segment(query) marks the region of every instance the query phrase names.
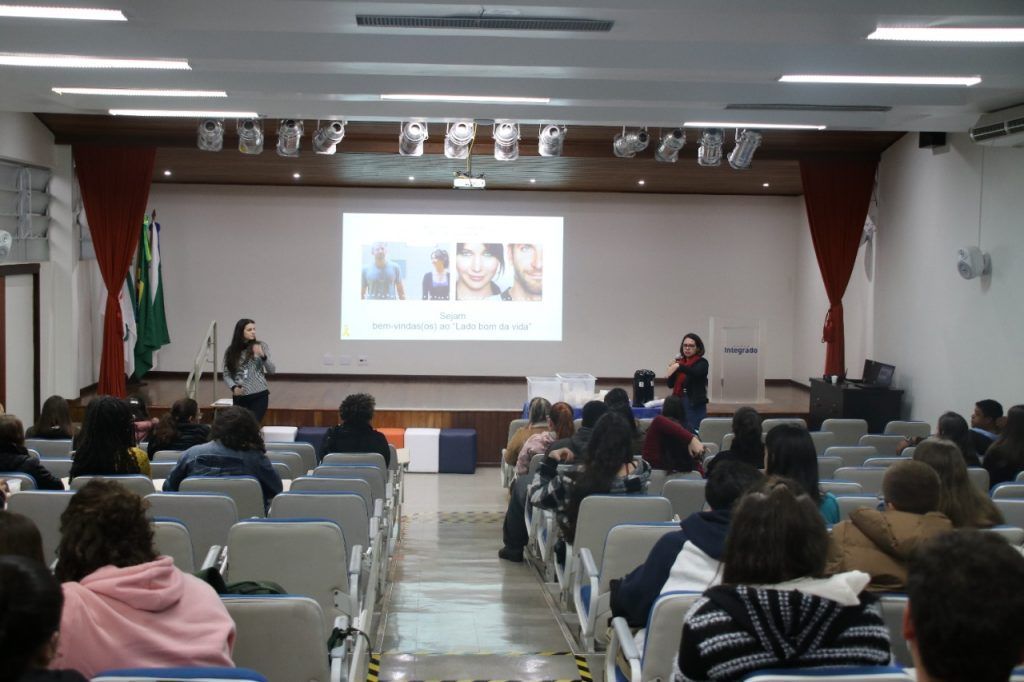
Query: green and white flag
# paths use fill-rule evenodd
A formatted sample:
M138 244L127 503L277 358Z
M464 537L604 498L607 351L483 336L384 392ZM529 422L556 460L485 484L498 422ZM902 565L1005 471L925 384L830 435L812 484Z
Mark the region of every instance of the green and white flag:
M153 353L170 342L164 306L159 238L160 225L155 220L155 214L152 220L148 217L144 220L140 237L136 265L136 296L138 316L137 321L138 339L135 346L135 377L140 380L154 365Z

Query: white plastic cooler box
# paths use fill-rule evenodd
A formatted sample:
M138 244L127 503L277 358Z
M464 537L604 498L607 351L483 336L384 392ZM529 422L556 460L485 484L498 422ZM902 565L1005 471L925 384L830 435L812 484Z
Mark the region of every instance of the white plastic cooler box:
M561 386L561 400L577 408L581 407L587 402L594 398L596 379L593 375L586 373L557 373Z

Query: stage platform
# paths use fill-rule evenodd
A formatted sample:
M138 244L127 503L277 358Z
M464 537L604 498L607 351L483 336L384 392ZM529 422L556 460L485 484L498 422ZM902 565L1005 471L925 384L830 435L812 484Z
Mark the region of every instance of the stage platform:
M381 427L471 428L478 433L478 466L498 466L501 448L506 444L508 423L520 415L527 393L524 377L433 377L360 376L303 377L281 375L270 378L270 407L264 421L265 425L329 426L338 423L338 407L347 394L365 391L375 396L378 408L373 425ZM752 405L766 417L797 416L807 419L809 410L809 389L791 381L768 381L766 388L767 402ZM142 394L155 417L163 414L173 402L185 395L185 373L151 372L142 386L129 386L129 392ZM218 383L215 394L213 381L207 378L200 385L197 397L204 412L204 421L211 421L213 399L230 397L225 385ZM709 406L708 416L731 416L737 405L712 402ZM631 392L631 379L598 380L597 390L622 387ZM95 394L95 390L83 391L74 419L81 420L81 408ZM660 386L655 393L660 397L668 392Z

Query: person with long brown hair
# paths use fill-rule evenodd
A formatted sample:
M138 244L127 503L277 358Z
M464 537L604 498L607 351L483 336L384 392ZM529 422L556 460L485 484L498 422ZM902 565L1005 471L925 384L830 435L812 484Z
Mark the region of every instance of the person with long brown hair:
M242 318L235 325L231 342L224 355L223 370L223 380L231 391L233 404L250 410L255 415L258 422L262 420L269 406L269 393L266 376L275 372L276 368L270 360L270 346L265 342L257 340L255 323L252 319Z
M984 466L989 472L991 485L1014 480L1019 473L1024 470L1024 405L1016 405L1007 410L1006 421L1000 436L987 451L984 462Z
M530 461L534 455L546 452L554 441L571 438L575 431L573 408L568 403L558 402L551 406L547 421L548 430L533 434L528 438L520 449L516 461L516 474L521 477L527 473Z
M38 459L30 455L25 445L25 438L22 422L16 417L12 415L0 415L0 471L11 472L18 472L30 475L35 479L37 488L47 490L63 490L64 486L61 480L53 476L41 463Z
M58 395L52 395L46 399L42 405L39 418L34 425L28 428L25 435L26 438L63 440L74 438L75 430L71 421L69 404L66 399Z
M210 427L199 422L200 415L197 401L190 398L183 398L174 402L170 410L161 418L151 434L148 443L147 454L151 460L155 453L162 450L177 450L184 451L191 447L208 441L210 436Z
M992 501L971 483L960 449L952 441L931 437L916 446L913 459L928 464L938 473L941 485L938 509L951 520L955 528L971 527L978 528L987 528L1004 523L1002 515Z

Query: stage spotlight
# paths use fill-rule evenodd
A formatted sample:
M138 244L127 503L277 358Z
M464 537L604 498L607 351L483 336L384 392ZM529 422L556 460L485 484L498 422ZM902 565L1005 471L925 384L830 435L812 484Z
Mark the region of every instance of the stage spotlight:
M313 135L312 144L315 153L328 155L335 154L337 144L344 138L345 126L343 122L339 121L328 121L324 125L320 125Z
M520 129L518 123L507 121L496 121L493 127L494 154L495 160L502 160L507 161L516 160L519 156L519 149Z
M671 163L677 163L679 152L685 144L685 131L681 128L676 128L662 135L658 148L655 153L655 159L660 162Z
M645 150L649 143L649 135L645 129L638 129L627 131L624 128L622 133L617 134L613 141L613 151L616 156L622 158L632 158L639 152Z
M255 155L262 153L264 140L262 126L262 122L258 119L245 119L237 122L237 132L239 140L239 151L246 154Z
M706 128L701 131L700 145L698 149L698 164L702 166L711 167L720 165L724 135L724 131L720 128Z
M424 142L428 137L428 127L426 122L422 120L413 120L403 123L400 130L399 143L399 153L403 156L422 156Z
M200 150L217 152L222 150L223 146L224 127L223 120L217 119L206 119L200 123L198 127L197 146Z
M475 123L471 120L458 120L448 124L444 146L444 156L450 159L464 159L469 157L471 147L475 137Z
M733 169L740 170L744 170L749 169L754 154L762 141L762 134L756 131L743 129L736 132L736 142L735 146L728 156L728 163Z
M561 126L554 124L545 124L540 127L538 138L538 151L540 156L545 157L556 157L561 156L567 130L565 126Z
M283 157L287 157L294 158L299 156L299 149L300 141L303 131L303 121L295 119L281 119L277 133L278 137L276 148L277 154Z

